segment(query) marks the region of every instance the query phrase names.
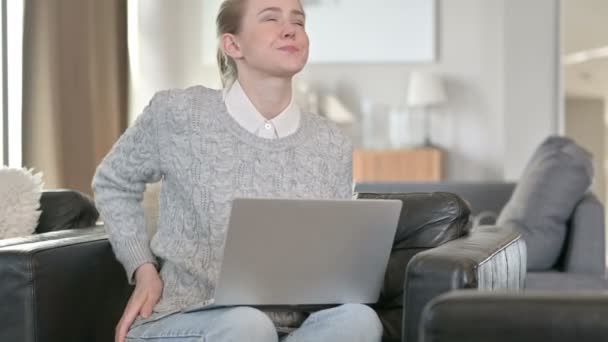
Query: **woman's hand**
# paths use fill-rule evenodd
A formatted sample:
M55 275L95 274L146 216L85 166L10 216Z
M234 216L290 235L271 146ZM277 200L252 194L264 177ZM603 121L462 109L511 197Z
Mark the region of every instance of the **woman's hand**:
M115 337L115 342L125 342L126 336L135 319L140 315L144 318L148 318L152 313L153 308L160 298L162 294L163 287L163 283L154 265L148 263L140 266L135 272L136 286L129 300L122 316L116 328Z

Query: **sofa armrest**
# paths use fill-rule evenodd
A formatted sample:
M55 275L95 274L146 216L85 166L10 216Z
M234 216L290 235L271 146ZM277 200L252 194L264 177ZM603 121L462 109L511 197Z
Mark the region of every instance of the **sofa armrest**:
M70 229L60 230L43 233L5 239L0 239L0 249L8 246L25 244L39 242L48 241L80 236L87 233L94 232L101 232L101 230L95 230L92 228L103 228L103 225L97 225L95 226L87 227L82 230L84 228Z
M571 273L591 274L605 276L606 272L605 237L604 208L600 201L591 192L583 198L575 208L569 224L569 234L565 250L563 266L564 271Z
M528 292L516 294L512 293L468 291L464 290L452 292L436 298L425 308L420 333L422 342L461 342L482 341L505 342L549 341L556 342L576 341L580 342L605 340L608 334L608 296L604 293L579 293L573 294Z
M524 287L526 267L526 253L525 244L519 233L510 229L491 226L484 226L473 230L469 235L447 243L438 247L416 254L407 266L404 287L404 304L405 312L403 316L404 341L418 341L418 327L423 309L428 302L442 294L452 290L461 289L511 289L518 290Z
M103 228L86 228L67 232L52 233L57 239L45 238L38 238L34 241L0 247L0 323L0 341L113 341L114 328L120 317L131 291L131 287L127 284L122 267L116 260Z

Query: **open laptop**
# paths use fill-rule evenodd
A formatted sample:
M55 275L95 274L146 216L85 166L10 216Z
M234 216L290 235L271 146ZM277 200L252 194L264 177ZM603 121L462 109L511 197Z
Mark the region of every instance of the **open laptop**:
M354 303L375 303L378 299L403 202L396 200L324 200L236 198L233 202L221 269L215 295L214 306L245 305L267 306L288 305L312 305Z

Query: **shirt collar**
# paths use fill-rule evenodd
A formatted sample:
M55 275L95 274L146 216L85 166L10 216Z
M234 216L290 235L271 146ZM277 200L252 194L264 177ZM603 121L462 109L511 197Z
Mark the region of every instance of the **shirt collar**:
M273 125L277 135L280 138L293 134L299 127L301 113L299 107L294 102L293 96L288 106L279 114L271 120L267 120L257 109L246 94L237 79L229 90L224 92L224 101L230 115L244 128L250 132L255 133L262 129L265 124L269 122Z

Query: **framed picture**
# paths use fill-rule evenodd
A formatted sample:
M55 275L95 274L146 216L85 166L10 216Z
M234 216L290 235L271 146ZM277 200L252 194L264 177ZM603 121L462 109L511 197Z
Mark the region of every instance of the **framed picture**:
M302 0L307 16L307 31L311 39L310 63L407 63L430 62L435 61L435 0Z
M306 27L311 42L309 63L315 64L338 63L417 63L432 62L436 60L436 0L301 0L307 16ZM204 64L210 65L215 63L217 43L215 32L215 19L221 0L204 0L203 30L204 36L203 48Z

